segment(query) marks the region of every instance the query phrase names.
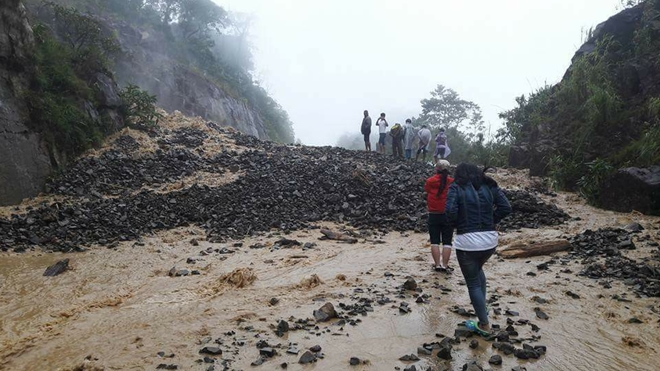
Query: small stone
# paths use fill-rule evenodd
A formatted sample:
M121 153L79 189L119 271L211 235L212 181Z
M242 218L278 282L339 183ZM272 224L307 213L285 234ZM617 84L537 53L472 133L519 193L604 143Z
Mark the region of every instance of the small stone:
M277 353L274 348L268 347L264 347L266 348L261 348L259 351L260 355L265 357L270 358L274 357Z
M269 304L272 306L274 306L278 304L280 300L277 298L274 297L269 300Z
M298 363L303 364L307 364L312 362L316 360L316 358L315 354L308 350L307 352L306 350L300 358Z
M64 272L69 269L69 258L62 260L48 267L43 274L43 276L50 276L48 277L56 276Z
M310 346L309 350L315 353L317 353L321 351L322 349L320 345L315 345L311 347Z
M479 344L480 343L476 340L471 340L471 341L469 345L469 346L471 349L475 349L478 348Z
M276 334L277 336L282 337L284 334L285 333L289 331L289 325L287 321L281 320L280 320L277 327Z
M406 362L414 361L418 361L419 359L416 355L412 354L408 354L410 355L405 355L399 358L399 360Z
M317 322L323 322L337 317L337 313L334 307L330 302L326 303L321 307L313 312L314 317Z
M549 318L549 316L539 308L535 308L534 310L536 314L536 316L540 319L544 320L548 320Z
M417 353L420 355L432 355L432 351L431 350L424 347L418 347L417 349Z
M501 365L503 360L502 361L502 357L498 355L494 355L492 356L491 356L488 362L493 365Z
M201 354L220 355L222 355L222 350L218 347L212 346L208 346L203 348L198 352Z
M418 286L416 281L412 278L409 278L404 282L403 287L406 290L412 290L412 291L416 290Z
M644 322L636 317L632 317L634 318L630 318L628 321L629 324L640 324L644 323Z
M177 370L178 368L178 366L174 364L160 364L155 368L159 369L170 370Z
M259 358L251 363L251 366L259 366L263 364L265 360L264 359L263 357L259 357Z
M353 366L358 365L361 363L360 359L356 357L351 357L349 361L349 364Z

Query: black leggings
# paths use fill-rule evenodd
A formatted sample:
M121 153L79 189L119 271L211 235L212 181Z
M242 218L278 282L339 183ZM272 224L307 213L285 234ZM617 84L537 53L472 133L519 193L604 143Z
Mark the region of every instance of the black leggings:
M444 245L448 246L452 245L453 227L448 223L447 219L446 214L429 213L428 218L428 227L431 243L433 245Z

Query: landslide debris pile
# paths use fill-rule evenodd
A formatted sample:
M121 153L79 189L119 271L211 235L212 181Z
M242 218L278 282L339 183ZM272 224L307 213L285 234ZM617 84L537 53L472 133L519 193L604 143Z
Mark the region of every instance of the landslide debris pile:
M570 216L560 209L555 205L546 203L538 197L528 192L520 190L503 190L512 207L513 213L501 221L499 229L503 231L524 228L531 228L535 229L544 226L559 225L569 220Z
M588 230L571 238L570 242L573 246L573 250L568 254L568 258L581 259L585 267L579 274L594 279L607 279L611 278L621 280L638 294L643 296L660 297L660 267L656 261L654 265L651 261L638 261L622 255L621 250L635 250L636 246L633 241L633 233L624 229L612 228L594 230Z
M8 220L0 219L0 249L22 249L28 245L40 245L59 251L69 251L93 244L112 245L119 241L136 240L146 233L194 224L206 228L210 242L238 238L275 228L285 232L309 227L311 223L322 221L342 222L361 229L373 229L383 231L426 230L426 208L423 193L423 181L434 171L428 165L396 160L388 156L329 147L285 146L267 142L208 123L210 131L234 143L211 153L202 145L209 135L197 129L176 130L158 134L152 139L161 146L153 151L136 151L135 141L126 136L119 137L111 148L97 156L83 157L49 184L52 193L70 196L69 201L47 204L31 209L25 215L14 215ZM508 192L514 208L514 215L504 223L509 228L557 223L561 219L548 212L554 208L523 192ZM172 183L192 175L199 171L221 175L227 172L242 174L234 181L215 188L196 183L189 187L165 193L157 193L142 187Z

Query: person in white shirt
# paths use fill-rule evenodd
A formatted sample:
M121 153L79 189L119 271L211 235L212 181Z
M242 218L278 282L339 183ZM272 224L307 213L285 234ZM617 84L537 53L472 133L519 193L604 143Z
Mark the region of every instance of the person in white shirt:
M387 134L387 130L388 124L385 113L381 113L379 118L377 120L375 125L379 127L379 139L377 147L378 152L384 154L385 152L385 146Z
M425 161L432 135L430 130L425 126L427 125L422 125L422 129L418 133L418 140L419 138L418 149L416 155L415 161L417 161L419 157L420 153L423 153L423 161Z

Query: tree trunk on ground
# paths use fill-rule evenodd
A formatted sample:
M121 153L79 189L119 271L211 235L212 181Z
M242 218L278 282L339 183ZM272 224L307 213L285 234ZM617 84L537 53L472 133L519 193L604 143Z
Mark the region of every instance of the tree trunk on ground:
M517 243L497 253L502 257L507 259L516 258L524 258L536 256L548 255L554 253L568 250L572 247L569 241L565 240L555 240L551 241L544 241L530 244L526 243Z

